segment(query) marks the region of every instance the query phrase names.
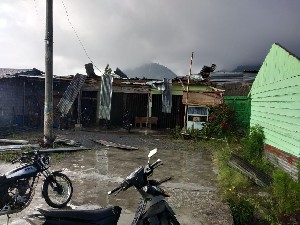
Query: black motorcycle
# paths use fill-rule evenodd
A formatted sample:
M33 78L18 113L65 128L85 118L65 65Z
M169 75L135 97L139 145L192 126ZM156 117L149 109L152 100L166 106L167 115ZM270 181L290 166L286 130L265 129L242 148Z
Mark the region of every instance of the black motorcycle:
M152 175L155 168L163 164L160 159L150 165L150 158L157 152L157 148L149 152L148 158L149 158L147 165L138 167L121 182L119 186L108 192L108 195L115 193L116 196L120 191L125 191L131 187L135 187L142 197L135 214L134 220L130 225L181 225L177 220L174 212L165 200L165 198L170 196L163 189L158 186L169 179L165 179L161 181L153 180L148 180L148 177ZM117 225L122 209L117 206L93 210L45 210L39 209L40 214L31 215L31 216L27 218L27 221L34 225L86 225L90 224L97 225Z
M0 176L0 215L10 214L19 212L28 206L33 198L36 186L41 175L45 177L42 187L42 195L48 205L54 208L63 208L70 201L73 191L72 183L68 177L60 171L51 172L49 171L50 157L41 153L40 151L24 152L11 163L19 163L18 167Z

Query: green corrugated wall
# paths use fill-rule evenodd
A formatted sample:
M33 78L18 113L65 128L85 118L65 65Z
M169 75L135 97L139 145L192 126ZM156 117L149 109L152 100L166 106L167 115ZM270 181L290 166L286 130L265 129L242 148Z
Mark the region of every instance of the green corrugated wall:
M236 120L237 124L242 127L245 128L249 128L250 124L251 105L250 98L246 96L224 96L224 103L230 107L230 108L235 110Z
M273 44L262 66L259 71L250 91L251 95L251 114L250 125L253 126L256 124L263 126L266 139L265 143L298 157L300 156L300 63L299 59L277 44Z

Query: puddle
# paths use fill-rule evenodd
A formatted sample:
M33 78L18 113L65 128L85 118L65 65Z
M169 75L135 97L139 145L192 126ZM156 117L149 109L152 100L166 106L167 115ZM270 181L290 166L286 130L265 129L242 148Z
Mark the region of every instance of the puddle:
M209 154L203 151L186 151L177 147L176 144L170 144L162 137L153 139L140 135L124 135L120 138L118 134L96 134L85 133L89 138L100 139L104 139L118 143L119 140L128 145L139 146L139 150L133 151L128 151L115 148L108 148L104 146L89 143L92 150L73 153L53 165L51 169L63 169L63 173L67 174L73 182L74 191L72 199L70 203L72 207L97 207L111 205L118 205L123 208L122 215L119 224L130 224L140 198L138 192L133 188L121 193L116 196L108 196L107 192L111 190L115 187L130 173L137 167L147 163L147 157L149 150L157 147L158 151L151 161L154 161L159 158L163 161L164 165L155 170L152 179L160 179L171 176L174 178L170 181L162 185L172 197L166 199L177 215L178 220L182 225L189 224L223 225L232 224L232 220L228 206L224 204L218 196L216 184L217 182L211 158ZM32 212L37 206L46 208L48 207L42 198L38 198L40 190L37 188L37 194L32 203L29 207L18 215L14 215L13 225L25 225L24 220L16 220ZM0 217L0 224L5 224L6 220L5 216ZM0 165L0 173L3 166ZM70 139L77 139L71 136Z

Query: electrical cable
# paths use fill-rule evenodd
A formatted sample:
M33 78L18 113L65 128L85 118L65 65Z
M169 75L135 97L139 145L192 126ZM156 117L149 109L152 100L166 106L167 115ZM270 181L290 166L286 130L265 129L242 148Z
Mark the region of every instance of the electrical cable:
M87 51L79 37L78 33L77 32L71 22L69 14L65 4L63 0L61 0L63 7L64 7L67 18L68 21L75 34L77 38L87 57L90 61L96 68L97 69L101 72L99 73L103 73L101 71L94 63L87 52Z

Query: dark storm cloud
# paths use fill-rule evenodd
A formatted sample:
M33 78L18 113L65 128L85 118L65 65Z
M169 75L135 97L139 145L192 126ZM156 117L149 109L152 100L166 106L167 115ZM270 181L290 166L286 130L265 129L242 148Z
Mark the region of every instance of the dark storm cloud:
M274 41L279 43L296 55L300 55L299 39L300 1L296 0L283 1L277 0L168 0L162 1L156 0L63 0L68 10L69 18L89 55L98 68L102 68L109 63L113 69L117 67L125 69L135 67L144 63L157 62L169 68L179 75L188 74L191 52L194 52L193 73L199 72L203 65L217 64L218 69L233 69L236 65L255 64L261 64ZM0 4L0 41L1 49L5 48L10 54L1 56L1 67L35 67L44 69L43 58L44 52L43 45L44 33L45 1L14 0L16 1L2 0ZM85 72L83 65L89 61L70 25L61 1L54 1L54 73L65 75L80 72Z

